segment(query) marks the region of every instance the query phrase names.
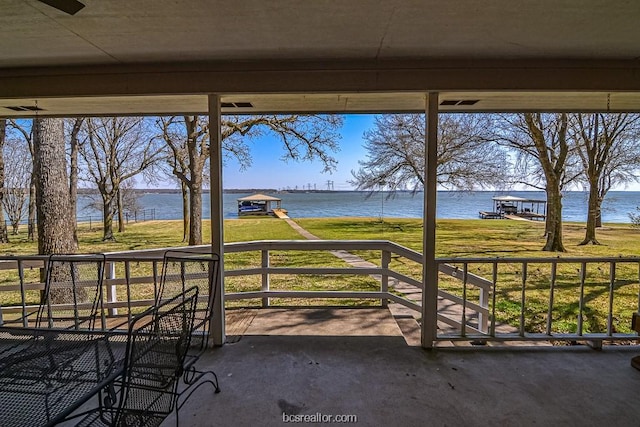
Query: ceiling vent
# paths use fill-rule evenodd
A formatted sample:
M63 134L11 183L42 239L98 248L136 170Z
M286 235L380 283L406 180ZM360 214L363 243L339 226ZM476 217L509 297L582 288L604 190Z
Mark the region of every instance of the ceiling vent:
M43 109L36 106L6 106L5 108L18 112L29 111L43 111Z
M221 102L221 107L224 108L253 108L253 105L249 102Z
M471 106L476 104L476 103L480 101L476 99L477 100L444 100L440 102L440 106Z

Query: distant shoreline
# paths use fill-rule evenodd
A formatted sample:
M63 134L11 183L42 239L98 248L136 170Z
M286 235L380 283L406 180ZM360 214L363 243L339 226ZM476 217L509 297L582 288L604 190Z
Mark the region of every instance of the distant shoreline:
M226 188L221 191L226 194L265 193L276 193L280 194L293 193L303 194L306 193L378 193L381 191L375 190L342 190L302 189L279 189L273 188ZM544 193L544 190L438 190L438 193L485 193L498 194L521 193ZM140 194L179 194L181 189L175 188L134 188L133 191ZM78 194L97 194L98 190L94 188L78 188ZM609 192L616 193L621 192L636 193L640 192L639 190L612 190ZM572 190L570 191L563 191L563 193L578 193L589 194L589 191L579 190ZM395 193L413 193L413 190L396 190ZM206 194L210 193L209 189L205 188L201 191ZM415 193L424 193L421 189ZM384 190L384 194L392 191Z
M351 190L294 190L296 189L288 190L266 189L224 189L223 194L270 193L275 194L298 193L360 193L367 192L369 191ZM138 194L180 194L182 190L176 189L133 189L134 192ZM78 195L89 195L98 194L97 189L85 188L78 189ZM211 190L207 189L203 189L203 194L209 194Z
M378 189L374 191L366 190L342 190L304 189L279 189L268 188L262 189L258 188L252 189L246 189L230 188L222 190L224 194L267 193L283 194L292 193L302 194L307 193L379 193ZM536 193L544 192L540 190L511 190L507 191L497 190L438 190L438 193L483 193L498 194L521 193L529 192ZM181 194L180 189L170 188L148 188L146 189L132 189L136 194ZM78 194L85 195L98 194L97 189L87 188L78 188ZM612 193L622 192L636 193L640 191L636 190L611 190ZM588 191L578 190L566 191L562 193L579 193L588 194ZM413 190L396 190L395 193L413 193ZM203 194L210 194L210 189L203 189ZM384 190L384 194L392 191ZM423 191L418 191L415 193L423 193Z

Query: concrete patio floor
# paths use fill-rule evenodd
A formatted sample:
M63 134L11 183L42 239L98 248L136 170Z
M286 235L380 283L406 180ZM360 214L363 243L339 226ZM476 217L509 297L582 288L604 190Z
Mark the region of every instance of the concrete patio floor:
M180 411L180 426L284 426L283 415L356 415L358 425L375 426L586 426L595 425L640 426L640 406L636 403L640 384L640 372L630 366L630 358L640 353L639 346L606 346L601 352L583 346L567 347L449 347L428 351L408 344L387 309L301 309L297 308L235 312L236 323L230 322L231 329L240 325L244 335L230 336L231 343L207 353L198 364L201 369L214 369L220 378L221 394L214 394L212 387L205 386L197 390ZM176 425L173 415L162 426Z

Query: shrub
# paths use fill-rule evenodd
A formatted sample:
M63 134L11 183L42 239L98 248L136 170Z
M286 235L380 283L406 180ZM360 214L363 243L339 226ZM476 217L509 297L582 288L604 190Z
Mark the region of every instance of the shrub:
M630 219L632 226L636 227L640 227L640 207L636 207L636 213L630 212L628 215Z

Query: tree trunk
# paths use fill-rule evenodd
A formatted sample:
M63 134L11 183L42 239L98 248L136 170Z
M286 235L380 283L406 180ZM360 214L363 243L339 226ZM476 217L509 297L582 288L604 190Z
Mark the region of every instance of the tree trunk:
M189 232L189 246L202 244L202 178L194 175L192 178L190 192L190 204L189 219L190 223Z
M78 152L79 146L78 135L82 123L84 119L82 118L77 118L74 123L70 140L70 166L69 187L69 191L74 228L74 238L77 244L78 241L77 234L77 201L78 179Z
M189 192L189 245L198 245L202 244L202 189L203 171L205 160L208 156L205 152L205 148L201 145L203 141L199 139L201 135L198 129L199 121L199 116L186 116L184 117L187 134L187 139L186 146L187 150L189 174L188 186ZM201 150L197 149L201 146Z
M188 241L189 233L189 223L190 225L189 216L189 197L188 188L184 181L180 181L181 186L182 202L183 227L183 237L182 242Z
M113 234L113 198L105 198L103 197L103 241L115 241L115 238Z
M124 210L123 205L123 199L122 192L120 189L117 194L117 198L118 220L118 231L122 233L125 232Z
M590 186L588 204L588 208L585 237L579 245L586 245L590 243L596 245L600 244L596 237L596 229L600 212L601 212L599 200L599 193L597 184L597 180L595 184L591 178L590 181Z
M598 211L596 214L596 228L602 228L602 201L599 201L598 204Z
M8 243L7 226L6 227L5 216L3 206L3 201L6 190L5 187L4 159L4 146L6 131L6 120L1 118L0 123L0 243Z
M74 253L77 247L74 237L74 231L70 199L68 191L68 180L64 140L63 119L34 119L34 171L36 190L38 233L38 249L40 254Z
M602 226L602 205L603 199L604 198L599 195L597 197L597 205L596 209L595 226L597 228L601 228Z
M546 242L543 251L565 252L566 251L563 245L562 232L562 196L556 185L548 185L546 190L547 194L547 201L548 207L547 211L546 234Z
M37 195L36 197L37 189L35 171L33 171L29 191L28 219L28 241L34 241L35 239L36 232L35 228L36 224L37 202Z

